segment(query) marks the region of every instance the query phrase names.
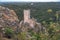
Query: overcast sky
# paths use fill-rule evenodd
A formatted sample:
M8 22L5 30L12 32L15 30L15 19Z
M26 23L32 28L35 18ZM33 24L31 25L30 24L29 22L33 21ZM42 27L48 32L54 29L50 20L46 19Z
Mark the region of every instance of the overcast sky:
M0 0L0 2L60 2L59 0Z

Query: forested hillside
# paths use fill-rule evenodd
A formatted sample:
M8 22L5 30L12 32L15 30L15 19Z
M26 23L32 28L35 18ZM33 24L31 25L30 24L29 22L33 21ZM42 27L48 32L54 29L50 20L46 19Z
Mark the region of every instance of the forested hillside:
M60 2L30 2L28 3L28 2L0 2L0 12L5 13L4 10L6 11L6 9L3 10L1 10L3 8L5 7L5 8L9 8L10 10L9 11L7 11L7 13L8 15L5 16L7 16L10 17L9 19L12 18L13 19L14 15L12 15L12 17L8 16L9 15L16 12L17 16L15 21L13 20L14 22L10 23L9 21L7 25L10 24L14 25L13 27L17 30L15 30L14 31L10 28L11 25L7 27L7 26L5 26L6 28L5 27L3 32L1 31L2 28L0 30L0 35L2 34L3 35L3 32L4 32L5 36L7 36L7 37L11 37L10 39L14 39L14 40L60 40ZM27 21L32 20L32 21L30 21L31 24L33 24L31 22L34 22L34 26L33 27L29 26L29 23L26 24L22 22L24 22L22 19L23 19L23 11L24 9L30 9L31 12L31 19L30 19ZM2 38L3 36L0 36L0 39L3 39L4 40L4 38ZM13 9L12 12L9 13L9 12L12 9ZM32 20L32 16L34 18L34 20ZM1 18L0 18L0 21L3 21L3 20L1 20ZM16 28L15 28L15 25L17 25ZM18 21L16 21L18 17ZM4 19L7 19L4 17ZM35 21L35 18L37 21ZM0 22L1 24L2 22ZM13 10L15 10L13 11ZM5 23L6 24L6 22ZM3 16L3 15L2 16ZM3 17L2 17L3 18ZM8 20L8 19L7 20ZM15 21L16 21L16 22ZM4 22L3 22L4 23ZM3 25L3 24L2 24Z
M56 18L55 14L56 16L56 11L60 11L60 2L49 2L51 3L45 2L36 3L34 2L35 3L31 2L30 3L26 2L28 3L24 2L25 3L21 2L20 3L18 2L19 3L15 2L9 2L11 3L5 2L7 3L0 3L0 5L7 7L11 9L15 10L15 11L19 17L20 20L24 18L22 18L23 16L23 10L26 9L30 9L31 11L31 16L37 19L39 23L40 22L44 21L48 22L53 21L51 22L56 22L57 21ZM58 22L60 19L60 18L59 18L58 17ZM59 14L58 12L59 16L60 17L60 12Z

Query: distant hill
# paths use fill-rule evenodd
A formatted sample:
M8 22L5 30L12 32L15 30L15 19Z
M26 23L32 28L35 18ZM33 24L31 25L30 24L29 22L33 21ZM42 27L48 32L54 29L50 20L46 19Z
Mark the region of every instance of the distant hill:
M11 9L15 10L15 11L17 14L20 20L24 19L23 18L23 10L26 9L31 9L31 16L37 19L38 22L46 21L47 22L51 22L49 21L56 22L57 21L56 18L55 14L57 13L55 12L60 10L60 2L28 2L30 3L26 2L6 2L4 3L0 3L1 6L7 7ZM52 11L51 13L47 12L50 8ZM58 20L60 23L60 13L59 16L59 20ZM20 17L21 17L21 18L20 19ZM50 21L50 19L51 19L51 20Z

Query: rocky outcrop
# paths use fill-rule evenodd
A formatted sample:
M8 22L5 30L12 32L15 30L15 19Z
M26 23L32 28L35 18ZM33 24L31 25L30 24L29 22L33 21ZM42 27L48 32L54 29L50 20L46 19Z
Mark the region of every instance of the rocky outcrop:
M5 7L0 6L0 27L6 27L4 26L13 27L17 26L17 25L19 21L18 17L15 12L15 11Z
M32 21L30 23L32 22L33 22L33 26L34 25L32 28L29 24L29 23L25 23L24 23L23 19L20 23L20 29L22 34L24 31L26 39L26 40L30 40L28 39L32 38L32 34L31 33L39 34L41 32L45 33L46 32L46 28L45 27L44 28L42 24L37 22L35 19L31 19Z

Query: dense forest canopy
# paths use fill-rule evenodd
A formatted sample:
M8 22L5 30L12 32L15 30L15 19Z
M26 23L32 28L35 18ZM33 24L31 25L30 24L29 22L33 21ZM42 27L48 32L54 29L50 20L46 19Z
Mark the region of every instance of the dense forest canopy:
M32 17L36 18L38 22L40 22L45 21L49 23L50 22L57 22L56 17L57 16L55 16L57 11L60 11L60 2L29 2L31 3L25 2L2 2L1 4L0 2L0 6L8 7L9 8L15 10L15 11L21 21L23 18L23 10L26 9L30 9L31 11L31 17ZM60 23L60 13L58 13L59 14L58 17L59 15L58 20Z

